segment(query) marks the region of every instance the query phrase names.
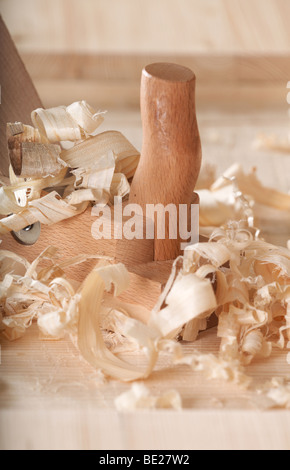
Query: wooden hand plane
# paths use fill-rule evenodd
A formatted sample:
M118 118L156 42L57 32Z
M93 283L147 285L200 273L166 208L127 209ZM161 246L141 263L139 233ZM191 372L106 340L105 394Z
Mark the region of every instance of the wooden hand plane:
M186 208L187 228L192 225L190 206L198 203L198 197L194 192L201 165L201 146L195 110L195 75L191 70L180 65L167 63L155 63L144 68L141 81L141 109L143 128L143 143L140 161L131 185L129 200L123 203L123 207L129 204L138 205L143 211L144 236L137 239L127 239L123 236L116 239L95 239L92 235L92 226L95 220L91 207L81 214L53 225L35 225L23 228L19 233L3 235L1 247L23 256L31 262L49 245L58 247L62 257L69 258L78 254L95 255L105 255L125 264L132 276L131 288L121 297L125 302L143 304L149 309L154 306L171 272L173 260L182 253L179 227L180 221L180 207ZM148 219L146 209L147 205L164 207L174 206L177 224L175 237L172 237L170 222L165 214L164 221L165 225L163 237L158 237L157 228L157 213L153 214L153 236L147 237L145 231ZM27 100L21 103L21 99L13 105L26 110L17 117L16 108L12 114L1 112L1 128L6 125L7 120L24 118L33 110ZM90 260L67 270L68 277L81 282L91 269L95 261ZM31 80L25 70L26 95L33 95L31 106L39 106L40 103ZM9 36L3 24L1 24L1 35L9 45ZM11 59L19 63L20 59L15 49ZM114 234L114 224L111 233Z

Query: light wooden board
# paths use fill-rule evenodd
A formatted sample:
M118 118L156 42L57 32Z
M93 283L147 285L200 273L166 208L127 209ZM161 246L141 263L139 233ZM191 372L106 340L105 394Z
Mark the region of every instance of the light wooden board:
M264 410L266 402L251 391L244 392L235 386L216 381L207 381L200 373L194 373L184 366L168 369L169 357L162 355L154 374L145 382L154 396L173 388L181 394L184 411L149 411L133 413L117 413L114 406L114 399L131 386L114 381L102 382L98 374L80 358L79 353L68 339L55 342L40 341L35 324L27 333L25 337L14 343L9 343L1 337L0 396L0 447L34 449L43 448L56 449L197 449L289 449L290 435L290 411L280 410ZM278 113L270 111L266 113L232 114L214 111L198 114L203 147L204 161L217 165L219 175L234 161L240 161L246 170L255 164L262 182L289 191L290 155L252 149L252 143L259 132L276 133L283 137L287 135L289 124L287 112ZM260 385L272 377L287 377L290 370L286 360L287 351L274 350L270 360L257 360L249 366L248 373L253 379L253 386ZM108 114L103 128L114 128L123 132L137 148L141 148L142 134L139 112L114 111ZM216 336L216 330L212 329L200 335L197 342L184 346L186 354L196 350L214 353L218 351L219 342ZM272 233L265 235L269 240L283 245L290 236L289 231L277 230L274 226ZM128 354L125 358L144 364L144 356Z
M244 110L282 107L284 103L284 91L290 76L290 35L287 21L290 5L288 0L182 0L145 0L125 0L121 2L117 0L84 0L80 6L79 0L53 0L48 4L46 0L22 0L20 8L18 0L0 0L0 10L24 62L46 107L52 107L61 103L68 104L77 99L85 99L95 106L110 109L114 107L137 107L139 103L139 86L142 67L152 62L169 61L178 63L192 68L198 77L197 99L198 107L209 108L217 106L231 112L235 109ZM237 84L240 90L236 94Z
M281 109L285 104L286 87L290 76L290 59L289 54L273 55L266 53L242 56L238 54L233 55L208 53L204 54L165 54L159 53L135 54L123 53L123 55L98 53L85 54L71 53L37 53L33 51L20 53L46 108L56 106L60 103L67 104L79 99L85 99L97 108L111 109L118 108L139 108L141 71L147 64L159 62L172 62L188 67L195 72L197 79L196 99L198 108L203 110L217 108L228 112L245 111L261 109Z
M288 20L290 13L290 5L288 0L140 0L109 0L82 0L49 0L21 0L21 6L19 0L0 0L0 9L11 31L18 47L23 51L95 52L140 53L183 53L192 54L213 52L219 54L273 53L278 54L289 53L290 35Z
M163 356L155 373L145 382L155 396L174 388L181 393L184 411L142 411L131 413L117 413L114 407L114 398L129 389L130 385L111 382L103 383L95 372L81 360L77 351L67 339L57 342L40 342L35 326L27 332L27 336L12 345L2 341L0 432L1 449L96 449L100 450L115 449L129 450L164 449L170 450L191 449L252 449L256 450L289 449L290 427L290 413L284 410L263 411L263 401L247 392L241 392L238 387L227 385L219 381L207 382L201 374L192 372L184 366L173 369L164 369L168 363L168 357ZM249 374L256 378L255 384L270 379L272 375L283 376L289 371L284 354L275 353L267 363L259 362L249 367ZM188 353L197 350L205 352L217 352L218 348L215 329L201 335L197 342L186 347ZM134 355L125 357L142 365L144 358Z

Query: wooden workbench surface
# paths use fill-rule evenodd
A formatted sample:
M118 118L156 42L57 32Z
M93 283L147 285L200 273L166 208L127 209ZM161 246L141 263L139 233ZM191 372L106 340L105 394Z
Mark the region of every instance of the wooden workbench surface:
M174 388L180 393L183 404L183 411L142 411L131 413L117 413L113 400L123 392L129 389L130 385L112 381L103 382L101 376L82 360L69 339L59 341L45 342L39 339L36 324L27 331L26 336L12 344L1 338L0 394L0 448L99 449L286 449L290 446L290 415L288 411L264 409L267 405L263 399L250 391L244 392L236 386L217 381L207 381L201 374L193 372L185 366L167 369L169 358L165 355L160 358L156 371L145 383L155 396ZM286 105L282 104L280 111L254 112L247 114L235 113L201 112L198 116L203 146L204 161L216 164L218 175L235 161L241 162L246 170L255 165L258 169L258 175L263 182L285 191L289 191L290 154L257 150L252 145L258 133L278 134L286 138L289 127ZM272 357L266 360L256 360L247 370L253 381L253 385L258 386L273 376L284 377L289 376L290 370L286 360L287 351L274 350ZM121 130L140 149L142 134L139 111L123 111L109 112L102 130L108 128ZM185 352L190 353L194 350L217 353L219 344L215 328L201 334L195 343L184 345ZM268 240L284 245L290 237L290 232L276 231L274 226L273 231L265 235ZM135 355L134 360L142 363L143 357Z

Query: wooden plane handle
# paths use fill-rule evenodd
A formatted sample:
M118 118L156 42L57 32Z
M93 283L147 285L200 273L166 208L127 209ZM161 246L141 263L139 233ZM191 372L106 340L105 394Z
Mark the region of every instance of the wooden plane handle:
M141 88L141 109L143 128L143 143L140 161L131 187L130 202L140 204L144 212L146 204L177 204L186 204L190 207L192 196L201 167L201 146L195 107L195 74L189 69L179 65L167 63L155 63L145 67L142 73ZM174 259L180 254L180 239L169 239L169 225L167 221L165 229L165 240L159 239L155 236L154 258L156 261Z

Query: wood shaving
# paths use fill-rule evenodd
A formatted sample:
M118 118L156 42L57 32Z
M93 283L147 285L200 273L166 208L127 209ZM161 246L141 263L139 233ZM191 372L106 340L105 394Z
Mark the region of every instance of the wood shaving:
M261 134L256 137L256 138L253 144L255 148L260 149L264 149L269 150L276 151L288 154L290 153L290 142L289 138L280 138L274 135L269 135Z
M284 378L278 377L273 377L269 382L265 383L261 389L259 389L259 394L264 397L266 397L269 401L267 407L271 409L276 408L283 408L290 409L290 385L289 381Z
M234 164L219 178L211 185L210 189L201 189L197 191L200 197L200 223L202 227L218 227L230 220L234 220L238 221L249 217L249 211L252 211L253 219L252 225L260 226L265 225L267 229L271 228L269 220L273 221L276 229L278 224L280 229L286 231L290 231L290 194L284 193L275 189L264 186L257 177L257 173L255 167L248 175L244 172L240 164ZM246 211L246 205L248 208L248 214Z
M152 396L148 388L144 384L134 383L130 389L130 390L122 394L115 399L115 403L116 409L120 412L124 412L133 411L141 409L169 409L182 410L182 401L180 396L178 392L174 390L171 390L165 393L160 396Z

